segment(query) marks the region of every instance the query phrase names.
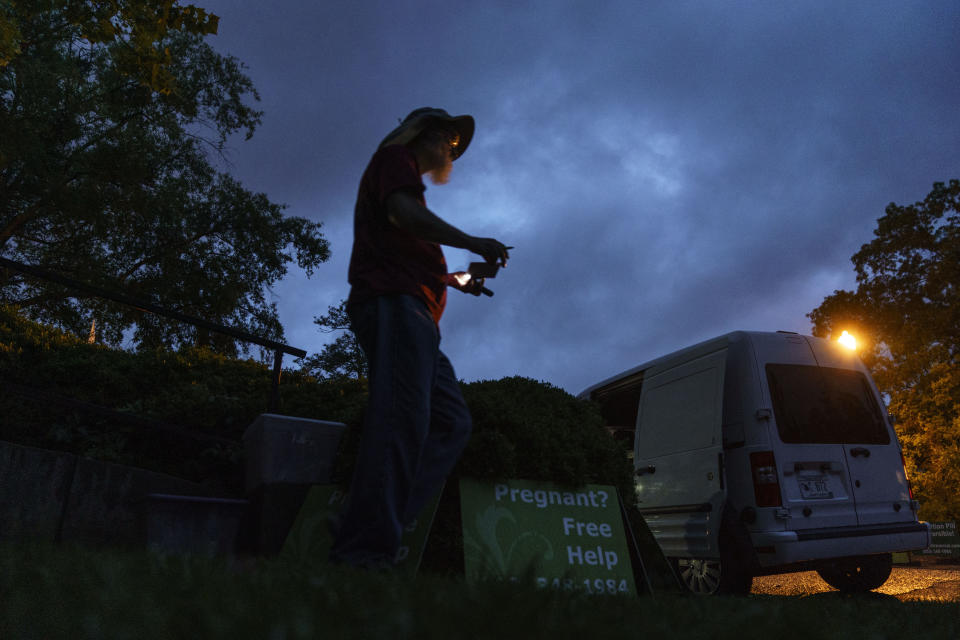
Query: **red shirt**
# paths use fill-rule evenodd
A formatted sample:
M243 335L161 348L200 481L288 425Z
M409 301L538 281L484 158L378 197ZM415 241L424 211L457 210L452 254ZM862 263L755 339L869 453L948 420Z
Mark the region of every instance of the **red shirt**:
M390 145L378 150L373 156L362 177L355 209L354 228L354 239L348 277L351 288L348 303L357 303L379 295L398 294L409 294L421 299L427 306L435 321L439 322L445 306L447 266L440 245L421 240L388 221L385 200L392 193L403 188L425 205L424 193L425 189L416 159L412 152L402 145Z

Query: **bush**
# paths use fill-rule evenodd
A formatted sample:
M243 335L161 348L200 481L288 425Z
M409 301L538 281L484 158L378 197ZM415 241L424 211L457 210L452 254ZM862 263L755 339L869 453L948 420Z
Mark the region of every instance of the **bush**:
M247 426L266 409L270 388L270 368L253 360L237 360L195 348L175 352L163 351L129 352L88 344L71 335L21 318L14 308L0 306L0 369L3 380L171 423L201 434L234 440L234 445L212 444L159 432L121 417L98 415L49 402L37 402L0 385L0 410L6 418L0 425L0 439L158 470L189 479L206 482L238 494L242 489L239 440ZM622 448L607 432L597 407L545 382L518 377L462 384L462 390L473 417L474 430L467 448L448 481L432 532L424 567L442 572L463 572L458 478L547 480L571 487L592 483L617 486L624 500L633 500L631 466ZM285 415L343 422L349 426L338 456L335 475L342 484L348 483L356 455L366 396L365 382L347 379L319 381L300 372L284 371L281 386L282 408Z
M258 361L229 358L201 348L187 348L177 352L158 351L129 352L86 343L71 334L21 318L14 307L0 307L0 410L5 417L0 426L0 439L143 467L217 485L228 492L241 492L240 440L245 429L260 414L267 410L271 385L271 369ZM318 381L297 371L284 371L281 378L282 410L286 415L354 423L362 410L366 388L357 381ZM224 443L174 434L151 427L136 417L168 424L199 434L233 441ZM127 412L130 417L100 413L57 401L58 396ZM31 397L31 390L39 391L41 396Z
M461 384L462 390L473 417L474 429L470 442L446 485L432 530L424 562L424 569L442 573L462 573L462 536L459 503L459 477L486 479L521 479L553 482L571 487L592 483L616 486L624 500L631 504L634 498L631 465L623 449L606 430L598 407L547 383L521 377L509 377L498 380ZM338 479L345 484L349 481L359 441L359 429L351 429L342 444L337 471Z
M598 408L595 404L583 401L548 383L520 377L510 377L499 380L477 382L464 385L463 391L474 421L474 435L457 469L457 475L489 479L517 478L550 481L573 487L594 483L616 485L624 496L632 495L631 468L623 450L606 430Z

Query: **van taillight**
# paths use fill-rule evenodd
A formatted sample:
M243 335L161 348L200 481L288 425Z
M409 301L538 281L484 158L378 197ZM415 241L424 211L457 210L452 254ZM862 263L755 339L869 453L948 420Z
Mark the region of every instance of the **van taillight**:
M756 501L757 507L768 507L781 506L782 502L776 466L773 452L767 451L765 452L755 452L750 454L751 466Z
M914 496L908 474L907 474L905 457L901 450L901 461L903 466L904 474L904 478L906 482L909 496L910 500L914 500Z

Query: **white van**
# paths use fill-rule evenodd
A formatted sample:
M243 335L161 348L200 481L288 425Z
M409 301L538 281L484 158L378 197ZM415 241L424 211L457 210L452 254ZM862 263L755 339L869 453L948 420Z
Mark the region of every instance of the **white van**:
M594 385L579 396L598 402L610 430L632 440L638 506L665 555L673 560L684 585L696 593L744 593L750 590L753 576L814 569L831 585L843 591L866 591L883 585L891 572L891 553L924 549L930 544L929 524L918 520L899 445L878 391L856 353L835 342L791 333L734 332L667 355Z

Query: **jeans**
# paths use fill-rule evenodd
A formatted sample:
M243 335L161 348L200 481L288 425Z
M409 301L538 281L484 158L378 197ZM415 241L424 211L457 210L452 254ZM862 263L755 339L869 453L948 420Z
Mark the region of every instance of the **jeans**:
M376 297L348 308L352 328L367 358L369 366L369 398L362 431L359 452L347 502L344 508L330 555L331 562L378 568L392 566L399 548L402 528L414 520L427 502L435 495L453 468L467 443L473 425L449 359L439 350L440 337L438 329L425 304L408 294Z

